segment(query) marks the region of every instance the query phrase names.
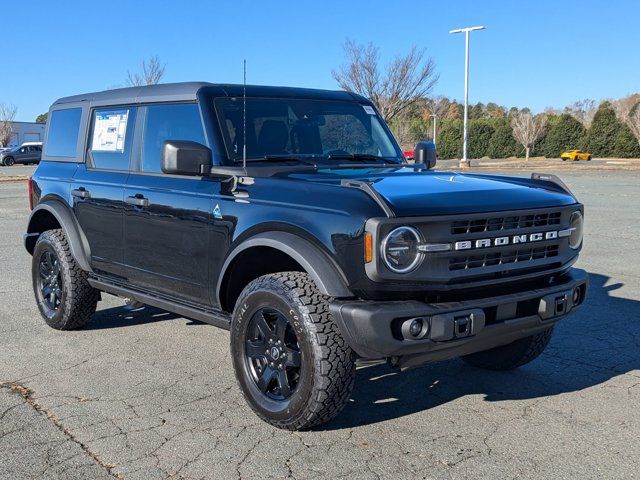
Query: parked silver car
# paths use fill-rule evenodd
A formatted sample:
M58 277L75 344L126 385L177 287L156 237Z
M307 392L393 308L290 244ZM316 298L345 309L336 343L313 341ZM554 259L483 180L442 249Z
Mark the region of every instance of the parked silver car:
M5 166L10 166L16 163L30 164L32 163L36 164L40 162L42 151L42 144L23 144L21 146L0 151L0 165Z

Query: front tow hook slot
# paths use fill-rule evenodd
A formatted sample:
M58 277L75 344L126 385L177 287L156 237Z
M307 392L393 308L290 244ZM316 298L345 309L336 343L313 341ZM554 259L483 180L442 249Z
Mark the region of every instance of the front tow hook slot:
M462 338L466 337L470 335L472 330L472 320L471 316L464 316L462 317L456 317L454 320L454 334L455 338Z
M572 298L573 292L566 291L564 292L560 292L543 297L540 301L538 312L542 320L545 320L569 313L574 305L572 302Z
M435 315L430 318L431 326L431 331L428 337L434 341L446 341L456 339L460 339L476 335L485 327L485 317L483 309L473 309L470 310L446 313Z
M567 300L565 296L560 296L562 297L557 297L555 300L555 315L561 315L565 313L567 305Z

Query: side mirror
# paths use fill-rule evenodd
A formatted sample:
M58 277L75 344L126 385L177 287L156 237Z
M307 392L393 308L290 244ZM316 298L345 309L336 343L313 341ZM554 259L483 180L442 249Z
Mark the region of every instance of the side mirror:
M414 162L418 164L422 163L426 165L427 169L433 168L436 164L436 147L434 143L430 141L423 141L416 144L414 152Z
M212 164L212 157L211 150L207 147L199 143L193 141L175 140L168 140L163 142L161 154L161 168L164 173L178 175L200 175L205 171L211 168Z

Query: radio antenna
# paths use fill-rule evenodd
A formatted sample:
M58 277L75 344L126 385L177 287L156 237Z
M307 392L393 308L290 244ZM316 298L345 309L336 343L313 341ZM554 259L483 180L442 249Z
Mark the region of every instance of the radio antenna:
M246 157L247 153L246 136L246 59L244 59L243 66L243 169L246 169Z

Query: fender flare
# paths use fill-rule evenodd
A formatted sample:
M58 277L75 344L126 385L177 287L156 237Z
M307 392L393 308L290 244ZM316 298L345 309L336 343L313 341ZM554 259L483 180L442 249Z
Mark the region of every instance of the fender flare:
M311 276L322 294L333 297L354 297L348 286L347 280L339 267L332 258L318 247L299 236L288 232L263 232L249 238L233 249L225 261L219 275L216 290L216 297L219 302L223 281L233 260L242 252L250 248L259 246L275 248L288 255L301 265L304 270Z
M27 251L32 254L38 237L42 232L36 225L35 221L36 217L42 214L38 212L45 211L52 215L57 221L67 238L72 255L78 264L84 271L91 272L90 260L90 251L88 242L75 217L68 207L63 202L56 200L48 200L36 206L30 215L28 223L27 232L24 236L24 243Z

